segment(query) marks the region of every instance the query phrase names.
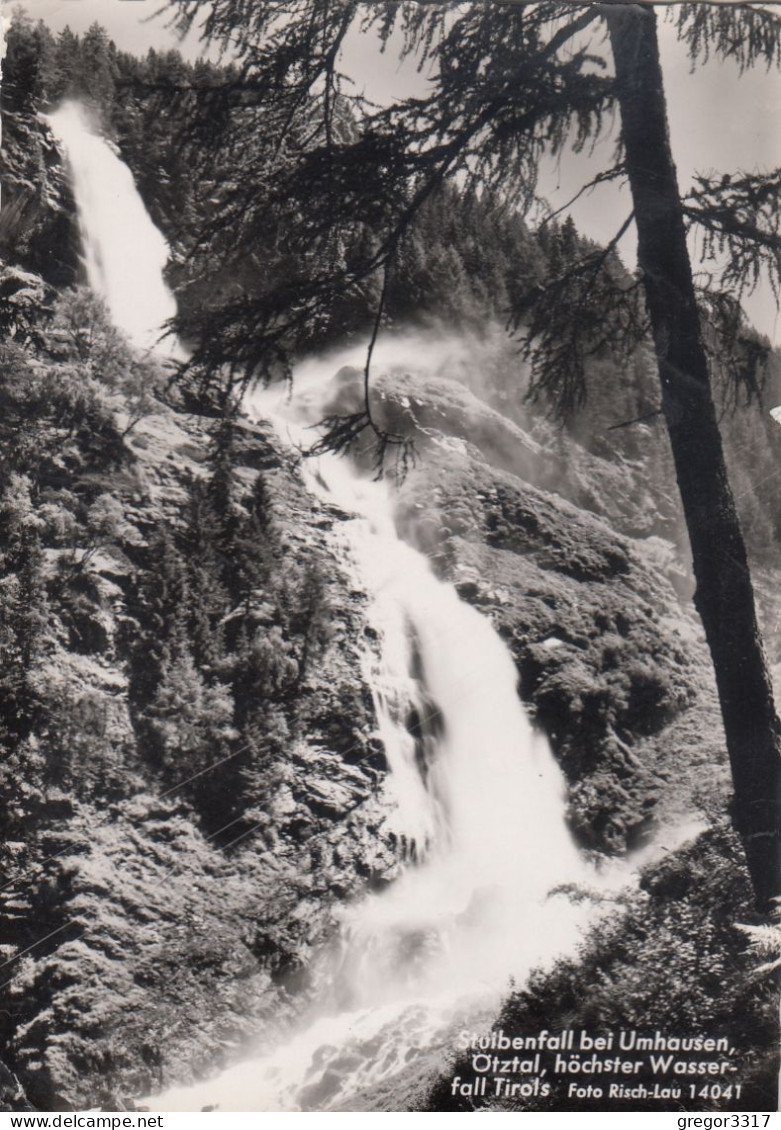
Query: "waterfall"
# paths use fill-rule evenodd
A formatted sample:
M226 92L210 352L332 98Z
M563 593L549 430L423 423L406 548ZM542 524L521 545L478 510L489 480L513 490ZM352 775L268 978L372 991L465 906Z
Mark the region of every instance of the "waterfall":
M589 877L566 829L563 780L545 740L534 733L517 695L517 672L511 655L488 619L460 600L453 587L435 577L426 559L396 535L391 494L384 484L367 481L346 459L326 456L304 463L310 489L351 515L335 534L335 549L369 595L378 648L365 655L365 675L373 688L378 727L390 768L387 784L393 830L411 846L404 871L384 892L370 895L343 909L338 939L314 959L321 996L277 1049L252 1057L192 1087L175 1088L144 1100L154 1110L186 1111L209 1107L254 1111L349 1108L350 1098L404 1072L416 1058L453 1050L456 1028L489 1020L511 981L573 949L587 911L558 888ZM168 249L146 212L128 170L105 140L90 131L81 108L68 103L48 119L66 152L73 179L90 283L105 300L116 323L141 348L152 348L176 306L162 278ZM285 407L260 394L248 403L249 410L272 418L280 432L296 441L318 410L318 392L334 368L320 362L297 374L298 401ZM414 738L406 722L414 710L420 723Z
M418 844L415 859L389 888L343 910L339 942L317 962L322 997L289 1040L270 1053L245 1060L212 1079L145 1099L153 1110L198 1110L204 1107L246 1111L350 1109L349 1099L408 1069L411 1058L454 1048L454 1030L497 1007L510 982L572 950L590 910L555 889L594 878L574 847L565 824L565 784L546 741L533 730L517 695L517 671L512 656L488 619L461 600L453 587L435 577L426 558L396 536L391 495L385 484L367 480L345 459L326 454L303 464L310 490L353 516L342 524L344 558L374 600L369 615L379 640L380 654L366 657L379 723L390 767L389 789L396 805L394 828ZM269 392L253 396L249 408L274 421L279 432L296 443L312 437L301 428L313 415L313 391L334 371L322 363L293 378L299 394L290 405L273 404ZM423 720L418 748L404 723L412 706Z
M136 188L131 171L117 155L110 143L91 128L87 112L79 103L68 101L46 119L66 156L76 203L88 281L94 292L104 299L114 323L137 348L176 358L182 357L181 348L173 338L161 339L164 324L176 314L176 302L163 277L170 250L165 239L150 218Z

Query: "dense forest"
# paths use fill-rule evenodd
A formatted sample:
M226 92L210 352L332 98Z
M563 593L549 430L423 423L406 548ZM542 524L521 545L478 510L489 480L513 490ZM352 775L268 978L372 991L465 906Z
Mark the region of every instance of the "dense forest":
M536 975L504 1003L504 1025L726 1031L738 1014L745 1110L771 1104L775 992L734 924L759 922L726 811L727 768L702 631L686 606L692 590L686 534L656 392L654 351L647 335L627 360L607 332L586 358L586 400L563 407L544 394L514 314L570 266L599 252L602 270L628 288L633 272L559 216L531 229L520 213L487 189L445 183L419 207L399 242L392 272L334 291L325 314L313 319L301 284L315 269L294 229L309 219L269 186L243 228L234 167L267 161L253 105L236 65L186 61L176 49L129 56L96 23L83 36L51 30L17 12L10 23L2 86L3 208L0 221L0 805L3 815L0 971L0 1105L5 1109L123 1109L166 1082L194 1080L300 1015L316 991L311 958L334 932L344 902L392 881L411 854L387 823L386 764L360 648L376 639L363 594L330 539L346 516L306 492L299 453L285 447L269 424L248 419L240 401L250 377L285 377L296 360L364 345L381 310L381 334L412 347L375 381L386 427L412 444L417 465L399 490L398 525L466 599L489 615L516 659L521 695L550 742L569 783L569 823L578 844L594 856L617 856L646 842L657 822L698 813L709 825L703 836L651 867L579 953ZM147 210L170 244L167 277L180 309L173 328L197 360L179 366L133 350L87 285L72 187L45 115L66 99L78 100L130 168ZM746 536L771 664L781 665L776 552L781 531L781 432L767 410L781 400L781 364L765 340L741 322L734 355L713 370L730 478ZM257 371L244 326L254 311L280 311L279 371ZM339 254L348 266L376 255L378 232L369 211L339 231ZM410 1108L451 1109L442 1060L421 1066ZM417 372L409 354L449 339L438 369ZM348 370L326 411L349 409L361 382ZM358 110L337 102L334 128L350 136ZM377 466L364 436L355 458ZM704 333L717 358L716 329Z

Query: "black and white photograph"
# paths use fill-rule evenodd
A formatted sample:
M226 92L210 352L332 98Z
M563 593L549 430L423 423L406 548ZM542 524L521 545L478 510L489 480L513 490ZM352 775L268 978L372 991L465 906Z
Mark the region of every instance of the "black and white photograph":
M2 0L0 291L0 1112L122 1112L140 1127L186 1112L647 1112L734 1117L700 1124L765 1128L778 1108L781 930L781 330L781 3L408 0Z

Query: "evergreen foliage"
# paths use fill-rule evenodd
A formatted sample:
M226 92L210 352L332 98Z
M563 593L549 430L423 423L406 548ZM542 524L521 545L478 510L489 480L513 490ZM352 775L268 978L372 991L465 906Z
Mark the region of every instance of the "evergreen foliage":
M127 663L139 750L168 787L193 778L184 790L210 830L268 802L268 785L260 787L254 765L288 731L322 635L323 596L315 566L282 570L270 498L260 473L251 493L234 481L233 424L229 417L216 420L204 476L191 478L178 525L160 524L150 544L129 518L115 486L115 476L128 476L132 493L134 455L126 442L133 422L161 410L153 392L164 380L155 362L139 358L110 323L99 302L85 290L67 290L47 309L38 308L34 333L7 341L2 347L0 468L4 485L0 506L0 600L3 612L0 639L0 710L9 810L14 808L12 797L54 781L75 784L84 768L83 734L101 734L101 723L88 721L89 704L58 700L50 664L62 644L85 656L118 652ZM105 636L101 571L117 560L128 608L124 627L116 641ZM200 780L200 771L225 758L229 767L219 786ZM18 776L25 749L41 751ZM108 754L99 739L92 751L99 760Z

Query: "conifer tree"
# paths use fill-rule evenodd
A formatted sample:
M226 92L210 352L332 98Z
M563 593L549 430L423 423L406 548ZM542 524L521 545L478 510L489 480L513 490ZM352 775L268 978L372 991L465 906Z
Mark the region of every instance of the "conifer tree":
M79 81L82 95L86 96L97 105L103 107L109 107L115 92L116 70L115 49L105 29L95 21L80 40Z
M8 41L4 65L4 80L2 86L2 102L4 114L15 114L37 109L46 97L54 66L55 43L50 31L42 21L35 23L18 5L13 11L8 33Z

